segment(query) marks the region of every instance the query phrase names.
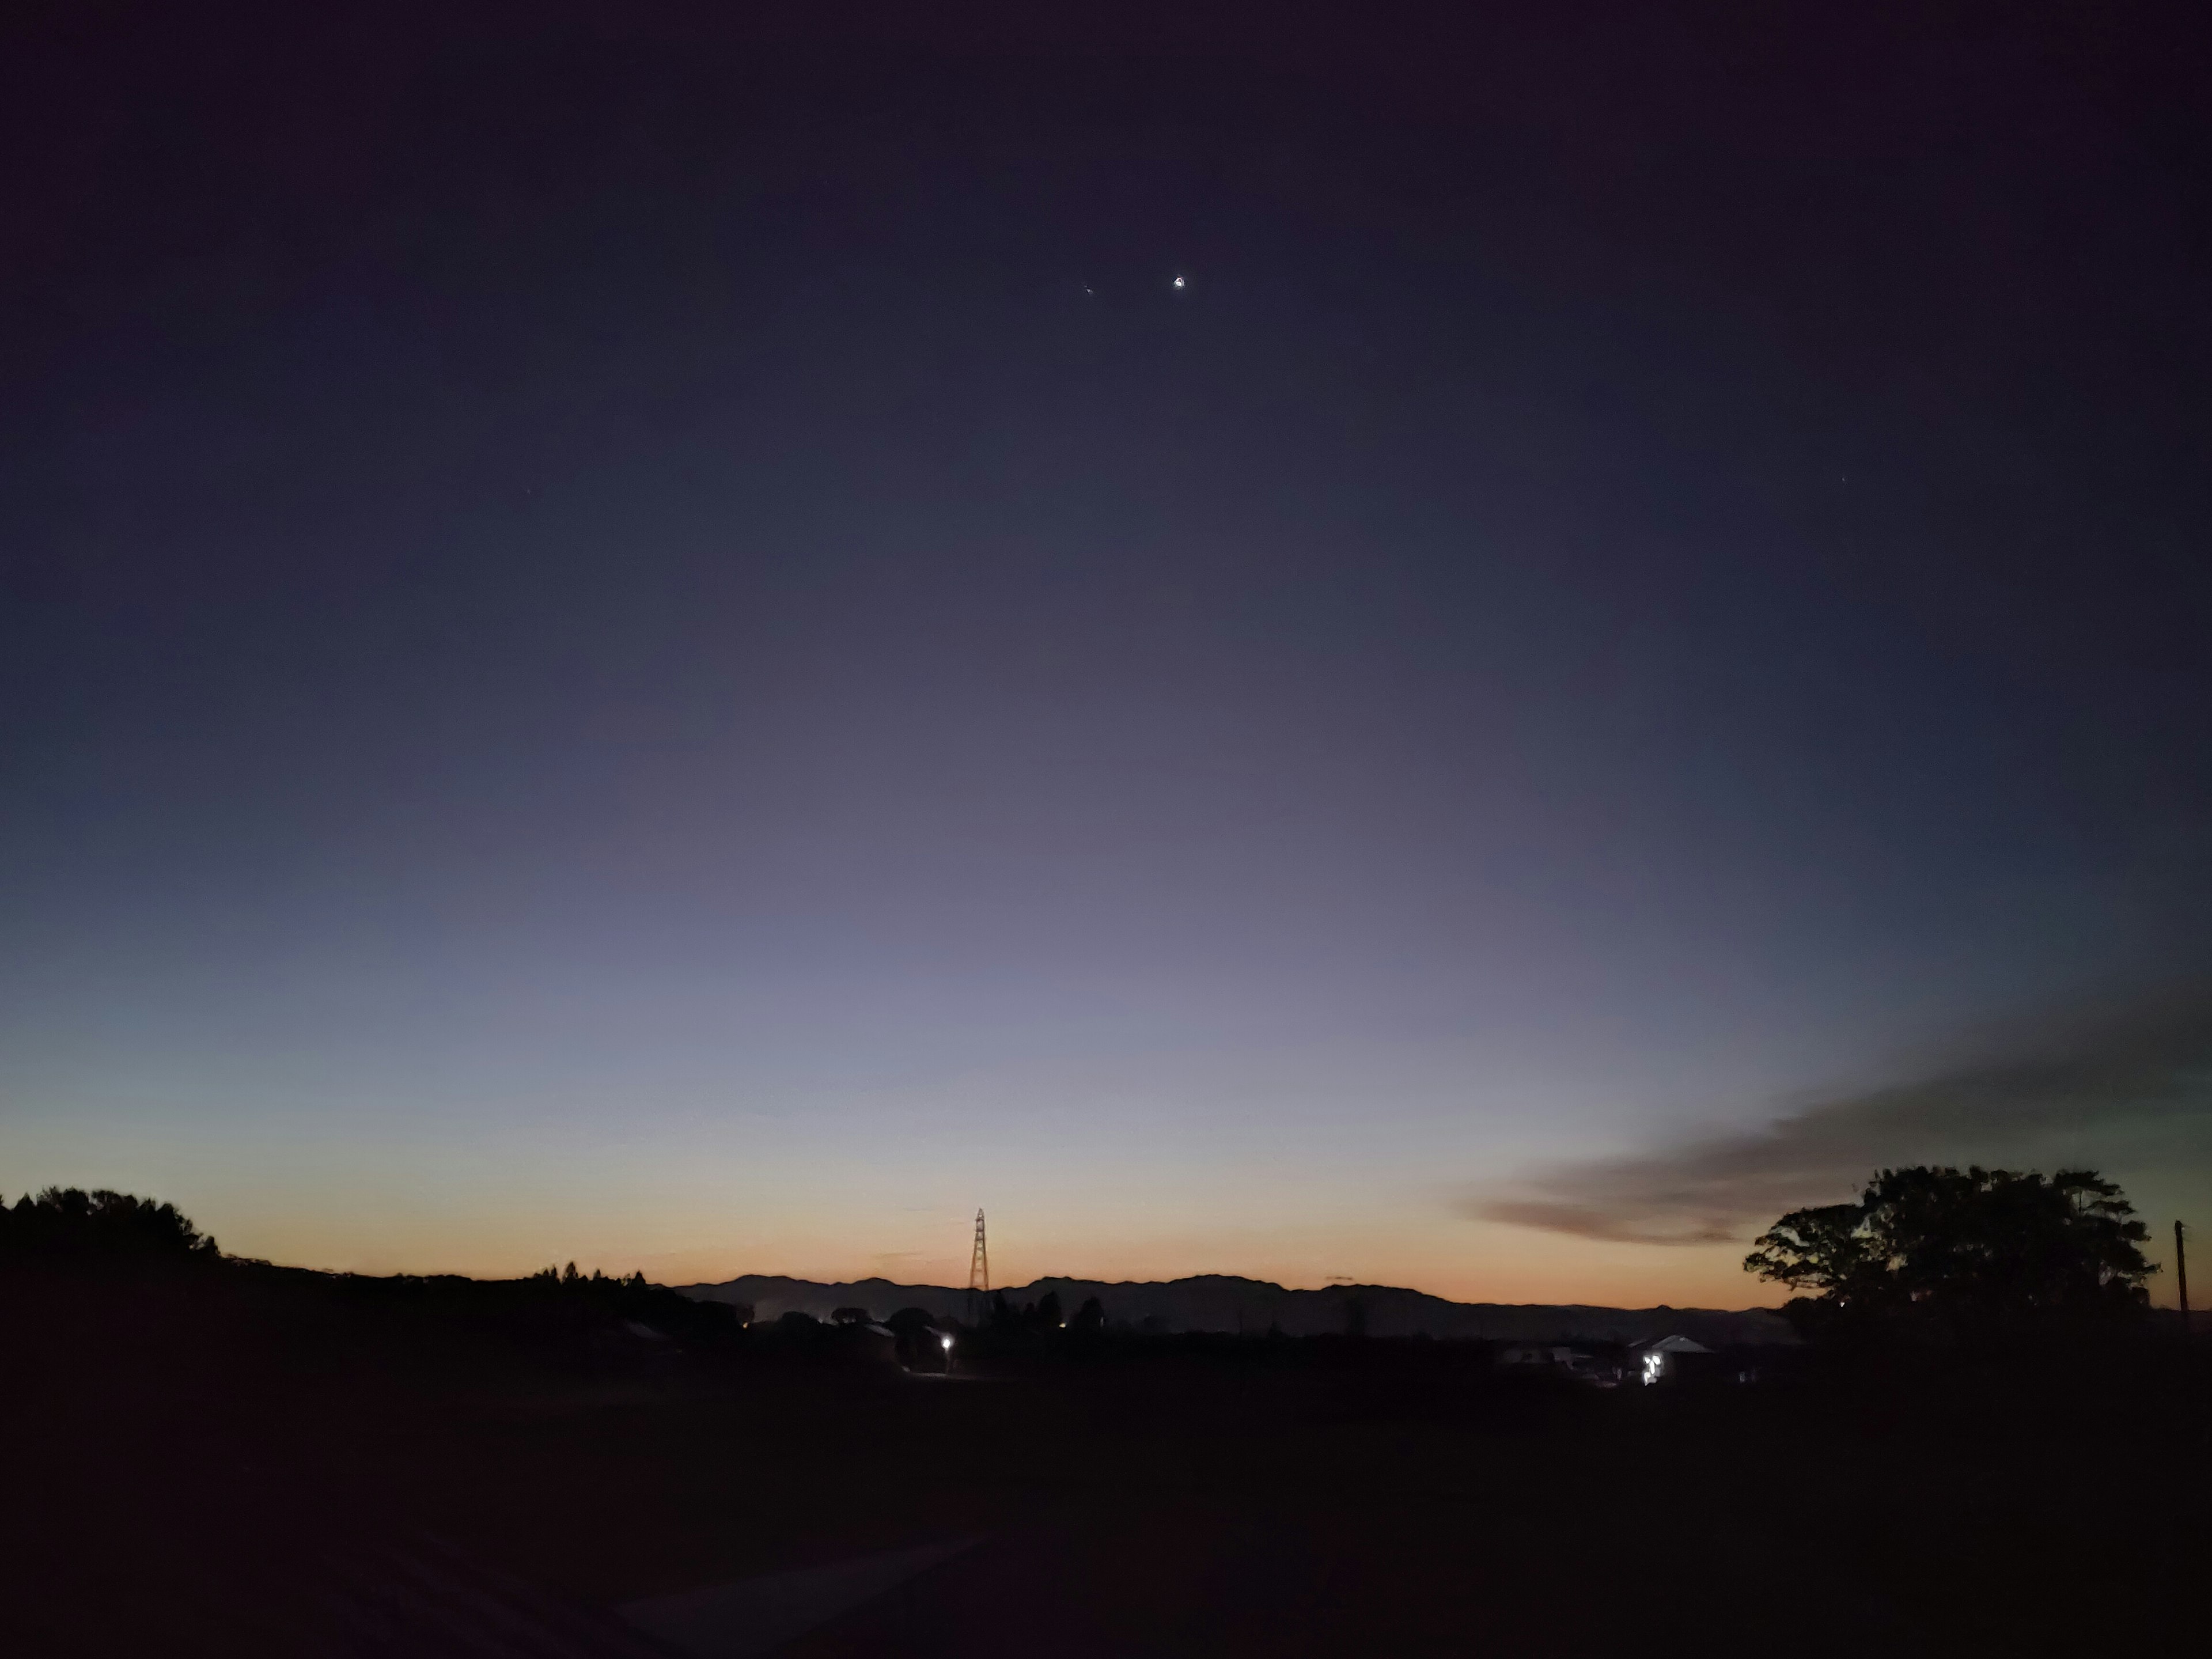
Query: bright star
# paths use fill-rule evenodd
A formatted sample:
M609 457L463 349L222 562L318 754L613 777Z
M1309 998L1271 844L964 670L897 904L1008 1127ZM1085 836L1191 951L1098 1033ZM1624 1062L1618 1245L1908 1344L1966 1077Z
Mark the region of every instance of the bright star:
M1186 279L1179 275L1173 278L1173 286L1178 289L1186 288Z

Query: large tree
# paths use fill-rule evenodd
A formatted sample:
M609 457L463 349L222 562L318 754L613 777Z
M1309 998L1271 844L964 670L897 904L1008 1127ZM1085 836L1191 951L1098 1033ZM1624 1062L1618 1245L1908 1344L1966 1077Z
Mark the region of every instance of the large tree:
M1923 1167L1881 1170L1856 1203L1791 1212L1756 1240L1745 1269L1803 1292L1785 1310L1804 1328L1917 1331L1963 1337L2106 1320L2146 1306L2145 1280L2155 1269L2139 1249L2149 1235L2118 1186L2090 1171L2061 1171L2056 1175Z

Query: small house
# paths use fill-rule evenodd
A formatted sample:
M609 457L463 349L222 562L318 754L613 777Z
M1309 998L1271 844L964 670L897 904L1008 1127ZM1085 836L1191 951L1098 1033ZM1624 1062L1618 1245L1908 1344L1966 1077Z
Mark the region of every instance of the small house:
M1644 1384L1653 1384L1680 1375L1686 1364L1693 1370L1696 1363L1692 1356L1711 1355L1714 1351L1686 1336L1674 1334L1643 1345L1634 1351Z

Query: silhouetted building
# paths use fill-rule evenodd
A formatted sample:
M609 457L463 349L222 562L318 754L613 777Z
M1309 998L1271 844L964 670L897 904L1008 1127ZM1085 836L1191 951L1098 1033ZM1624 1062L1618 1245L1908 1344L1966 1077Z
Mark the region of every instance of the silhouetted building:
M1618 1367L1600 1358L1586 1349L1559 1343L1516 1343L1498 1349L1494 1360L1498 1367L1524 1373L1542 1372L1570 1376L1577 1380L1610 1385L1618 1376Z
M1711 1356L1714 1351L1686 1336L1674 1334L1638 1346L1631 1351L1639 1376L1645 1384L1657 1383L1697 1370L1696 1356Z

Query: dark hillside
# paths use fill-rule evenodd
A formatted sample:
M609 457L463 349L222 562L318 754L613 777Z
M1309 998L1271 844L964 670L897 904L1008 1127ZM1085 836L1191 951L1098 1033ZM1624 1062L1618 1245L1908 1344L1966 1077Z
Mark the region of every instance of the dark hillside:
M616 1614L628 1602L719 1584L795 1583L873 1553L969 1546L896 1591L848 1607L774 1650L793 1656L1467 1653L1469 1642L1609 1656L1639 1630L1800 1653L2019 1651L2143 1646L2175 1626L2208 1538L2198 1493L2212 1468L2209 1356L2160 1327L2118 1343L2004 1353L1769 1352L1761 1382L1611 1389L1501 1371L1482 1346L1409 1339L1060 1332L1039 1322L962 1334L963 1373L912 1376L829 1326L738 1323L696 1304L681 1326L673 1291L631 1281L347 1279L191 1255L96 1261L19 1258L0 1269L12 1327L0 1416L9 1488L0 1617L10 1655L639 1655L657 1651Z

